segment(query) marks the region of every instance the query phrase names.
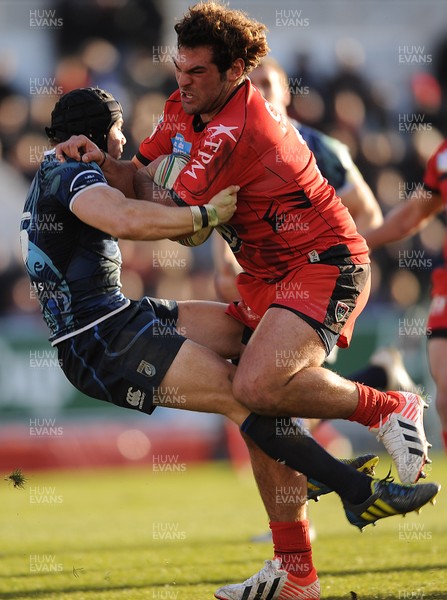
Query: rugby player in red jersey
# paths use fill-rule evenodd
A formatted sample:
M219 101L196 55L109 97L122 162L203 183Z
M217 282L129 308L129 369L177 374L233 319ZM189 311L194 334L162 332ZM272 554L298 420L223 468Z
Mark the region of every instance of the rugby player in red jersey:
M177 203L201 206L214 189L221 189L230 177L239 184L238 207L228 226L220 229L244 270L237 282L242 301L227 311L243 323L258 321L256 331L247 345L235 376L233 390L240 401L253 411L241 427L244 434L270 451L277 443L275 422L268 415L299 415L305 417L346 418L363 423L379 434L395 461L402 481L417 481L427 458L427 446L422 421L423 402L417 395L394 392L385 393L345 380L320 366L333 345L348 346L355 319L366 303L369 289L368 249L344 206L316 168L314 157L296 130L252 86L246 76L268 50L264 27L241 13L211 2L193 6L176 26L179 47L175 63L179 90L168 99L162 120L131 162L118 162L103 156L84 138L74 138L56 151L80 158L79 149L85 150L82 161L100 160L108 182L132 196L135 171L139 180L151 175L168 154L186 154L190 159L172 186L171 196ZM268 561L265 568L244 583L219 589L215 596L228 599L299 598L305 600L319 597L318 578L312 565L306 520L272 523L275 552L282 560ZM252 447L252 457L257 453L255 475L272 522L269 506L274 506L275 473L279 466ZM202 322L212 335L213 323ZM204 343L206 332L202 332L200 343ZM297 564L306 566L299 574Z
M407 445L395 458L401 479L406 482L417 480L426 458L427 446L422 426L422 400L414 395L381 392L341 378L320 366L334 344L345 347L349 344L355 319L366 303L370 282L368 248L363 238L358 234L351 216L317 168L314 157L298 132L252 85L247 75L268 50L264 26L247 18L213 3L194 6L176 26L179 50L175 62L178 90L168 99L162 120L150 137L143 141L134 160L137 164L149 164L153 172L161 154L187 154L191 158L173 184L172 197L180 204L201 205L209 193L222 188L236 172L239 188L237 209L230 222L218 230L230 246L243 270L237 282L242 301L230 307L228 313L250 326L258 316L262 317L240 361L233 390L240 401L259 414L285 414L311 417L348 418L383 431L395 419L391 415L414 416L415 444L410 450ZM250 422L242 429L251 435L263 421L260 417L258 423Z
M400 204L387 214L383 225L364 233L371 250L384 244L400 240L421 230L429 221L446 208L447 204L447 141L444 141L428 160L423 180L424 188L413 193L410 199ZM431 372L437 388L436 399L436 407L440 419L444 449L447 451L447 371L445 367L445 358L447 351L447 236L445 237L443 252L444 265L435 269L432 274L432 288L431 292L432 300L427 325L428 347L428 355Z
M348 147L339 141L311 127L303 125L288 115L288 110L292 97L287 74L280 64L273 57L269 56L262 59L259 65L250 72L250 81L279 113L288 118L299 131L312 151L322 174L328 181L349 211L359 232L380 226L383 221L382 211L371 189L352 160ZM413 391L416 387L406 370L400 352L395 348L381 347L373 354L368 365L350 374L348 378L382 390L393 389ZM218 300L231 303L240 298L236 285L236 276L241 270L230 248L221 235L214 235L213 240L213 254L215 270L214 278ZM247 447L234 424L227 420L225 425L229 454L235 466L240 469L246 469L250 462ZM332 446L350 442L334 429L331 433L331 426L327 420L311 419L304 422L312 434L324 430L323 439L329 439ZM331 365L336 361L339 348L335 346L325 361ZM271 531L254 539L258 541L265 541L271 538ZM291 489L297 484L293 473L289 469L291 480L288 484ZM317 530L311 526L311 537L313 540ZM320 434L317 438L322 439Z

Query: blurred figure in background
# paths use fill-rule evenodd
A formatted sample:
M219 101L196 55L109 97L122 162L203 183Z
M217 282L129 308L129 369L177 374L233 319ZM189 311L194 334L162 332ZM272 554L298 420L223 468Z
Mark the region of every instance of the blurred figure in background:
M423 181L425 189L414 192L409 200L401 203L389 213L381 226L364 234L371 249L392 242L400 240L416 233L425 227L435 216L444 211L447 205L447 141L444 141L428 161ZM432 273L431 305L427 324L428 354L430 369L437 388L436 405L442 429L442 439L445 451L447 452L447 371L446 367L447 343L447 234L444 243L444 265L435 269Z

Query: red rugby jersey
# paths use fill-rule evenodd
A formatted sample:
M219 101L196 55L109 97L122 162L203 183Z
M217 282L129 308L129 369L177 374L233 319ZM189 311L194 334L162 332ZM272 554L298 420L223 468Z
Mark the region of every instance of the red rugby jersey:
M163 118L150 137L141 143L137 157L144 165L162 154L180 152L190 154L190 161L177 178L173 191L178 201L190 204L205 204L220 190L232 184L239 185L237 209L229 223L219 227L219 231L228 242L243 269L254 276L267 280L276 280L295 268L308 262L369 263L367 244L359 234L349 213L316 166L314 156L296 129L266 101L248 79L235 92L216 116L205 125L198 116L187 115L182 108L178 90L166 102Z
M447 141L444 141L430 158L427 162L426 170L423 179L424 185L428 190L441 195L445 207L447 208ZM444 241L444 247L443 252L444 256L444 260L447 264L447 235Z

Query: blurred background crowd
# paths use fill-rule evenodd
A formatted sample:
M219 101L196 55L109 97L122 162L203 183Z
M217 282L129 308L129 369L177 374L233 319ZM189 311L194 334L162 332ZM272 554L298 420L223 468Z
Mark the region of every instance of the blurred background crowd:
M268 26L271 54L285 66L293 99L290 115L343 141L377 197L384 214L421 185L425 162L447 133L447 31L445 27L445 7L435 1L421 2L332 0L268 2L264 0L231 0L230 6L242 9ZM7 335L18 336L23 329L43 329L37 304L23 270L18 239L18 223L28 186L48 145L44 130L57 97L73 88L94 85L110 90L124 107L126 144L123 158L130 159L160 118L166 98L176 87L171 58L175 45L174 23L189 5L182 0L29 0L18 2L3 0L0 5L0 179L1 185L0 254L0 326ZM419 235L373 254L373 287L368 314L383 316L372 323L365 316L359 322L359 328L378 330L383 324L383 337L397 335L397 324L391 332L386 316L426 316L430 270L440 263L445 224L440 216ZM215 299L211 244L192 250L167 241L156 243L122 243L124 293L136 299L144 294L179 299ZM414 348L414 377L421 380L420 353L425 351L425 340L421 334L416 341L401 336L396 345ZM420 257L415 268L402 267L401 254Z

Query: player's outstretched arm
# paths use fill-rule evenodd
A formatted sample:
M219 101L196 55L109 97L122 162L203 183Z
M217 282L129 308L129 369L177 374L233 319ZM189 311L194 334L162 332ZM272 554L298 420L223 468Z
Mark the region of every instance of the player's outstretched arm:
M132 161L117 160L113 158L107 153L102 150L93 142L87 137L83 135L72 136L67 140L58 144L55 148L56 158L63 162L68 157L85 163L96 162L103 172L110 185L118 189L128 197L134 197L135 193L133 185L133 178L136 170L143 165L134 157Z
M106 186L97 186L85 190L76 197L72 205L72 211L81 220L89 225L118 238L134 240L155 240L186 235L193 233L210 224L215 225L229 221L236 208L238 186L231 186L215 195L210 202L211 209L202 211L197 207L167 207L151 202L144 202L134 199L126 198L119 190ZM213 224L208 221L213 218Z
M409 236L413 235L425 227L428 222L437 214L443 210L443 203L440 195L427 192L422 193L420 192L413 194L409 200L398 205L387 214L383 223L380 227L366 231L363 234L371 250L372 249L393 242L397 241Z
M367 231L373 228L377 228L383 223L383 215L379 204L373 192L355 165L353 164L349 170L347 176L347 180L353 185L346 192L340 195L342 202L348 209L355 222L358 232L363 235Z

